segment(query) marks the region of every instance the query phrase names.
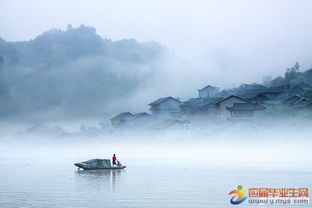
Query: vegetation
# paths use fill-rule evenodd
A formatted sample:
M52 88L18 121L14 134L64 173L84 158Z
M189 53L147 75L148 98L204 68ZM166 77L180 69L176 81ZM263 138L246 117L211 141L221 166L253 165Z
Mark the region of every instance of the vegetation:
M59 113L63 116L92 117L105 115L112 103L121 102L130 98L137 89L143 89L157 73L157 69L164 68L161 60L166 60L167 50L158 43L153 41L140 43L132 39L128 40L114 41L100 37L94 28L82 25L77 28L73 28L69 25L66 31L55 29L46 32L32 40L19 42L8 42L0 38L0 118L6 115L24 115L49 113L53 115ZM312 69L302 72L298 62L293 67L287 68L284 78L275 79L268 77L264 77L265 84L277 86L283 83L290 87L294 82L304 81L312 86ZM308 89L304 94L307 98L312 98L312 91Z
M66 113L72 116L91 116L104 115L106 108L106 104L118 97L128 98L135 90L146 83L158 67L159 59L161 59L165 49L159 44L153 41L140 43L133 39L117 41L116 42L100 37L94 28L82 25L77 28L73 28L69 25L66 31L54 29L44 33L33 40L18 42L6 42L0 38L0 55L4 61L2 68L0 63L0 103L8 100L7 92L3 89L8 89L11 101L10 106L16 105L15 113L25 114L40 113L51 111L60 111L61 114ZM2 107L3 112L7 112L7 108Z

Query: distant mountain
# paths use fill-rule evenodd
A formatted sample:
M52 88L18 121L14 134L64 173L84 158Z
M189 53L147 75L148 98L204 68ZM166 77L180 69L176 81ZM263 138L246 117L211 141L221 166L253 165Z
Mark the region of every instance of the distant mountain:
M82 117L100 116L106 112L105 105L117 98L130 96L142 84L146 83L159 66L158 62L163 56L165 50L159 43L151 41L140 43L133 39L117 41L112 41L99 36L94 28L82 25L77 28L73 28L69 25L66 31L55 29L46 32L30 41L8 42L0 38L0 55L4 61L0 75L0 94L0 103L11 102L11 106L16 106L13 114L26 115L54 112L58 112L64 115ZM3 109L0 113L0 119L3 114ZM7 96L10 95L10 102Z

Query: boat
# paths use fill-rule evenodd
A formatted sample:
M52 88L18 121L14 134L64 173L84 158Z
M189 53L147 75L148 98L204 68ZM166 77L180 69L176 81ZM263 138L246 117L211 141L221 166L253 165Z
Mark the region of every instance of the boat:
M82 169L85 170L118 170L126 168L126 166L120 164L116 166L112 166L111 163L112 162L108 159L93 159L86 161L73 164L78 167L78 170Z

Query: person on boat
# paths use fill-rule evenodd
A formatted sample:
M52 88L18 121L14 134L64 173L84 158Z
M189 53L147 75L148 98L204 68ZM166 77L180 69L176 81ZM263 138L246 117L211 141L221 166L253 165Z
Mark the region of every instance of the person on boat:
M113 166L117 165L117 158L115 154L113 154L112 159L112 164Z
M118 159L117 161L117 166L119 167L123 166L122 165Z

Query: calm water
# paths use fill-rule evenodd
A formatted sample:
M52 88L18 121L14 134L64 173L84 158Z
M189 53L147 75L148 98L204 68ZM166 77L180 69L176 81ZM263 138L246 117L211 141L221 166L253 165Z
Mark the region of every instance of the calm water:
M64 157L60 156L54 158L53 155L43 159L39 157L27 157L24 151L20 156L19 151L13 150L17 152L12 156L2 154L0 158L0 207L8 208L13 207L90 207L171 207L214 207L218 208L234 206L229 203L230 198L227 194L239 185L243 185L245 189L253 187L270 187L274 188L303 187L312 188L312 172L303 166L296 168L291 165L282 166L276 165L256 164L216 165L203 161L199 163L193 159L189 160L143 159L131 159L122 161L128 166L125 170L117 171L77 171L73 163L92 158L83 156L78 158L71 156ZM247 207L252 207L248 204L244 203L238 206ZM309 206L297 205L296 207L311 207ZM42 150L41 156L47 150ZM6 149L7 153L11 151Z

